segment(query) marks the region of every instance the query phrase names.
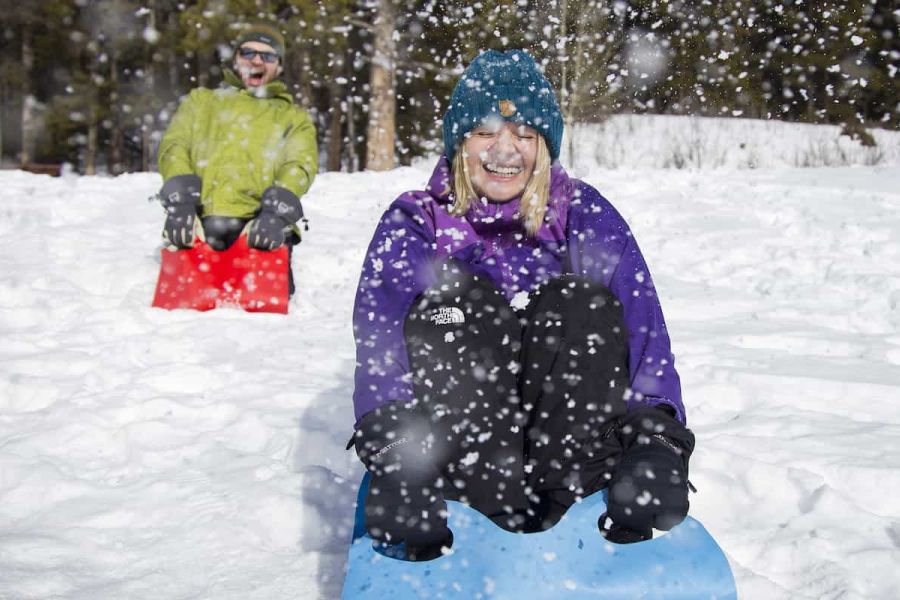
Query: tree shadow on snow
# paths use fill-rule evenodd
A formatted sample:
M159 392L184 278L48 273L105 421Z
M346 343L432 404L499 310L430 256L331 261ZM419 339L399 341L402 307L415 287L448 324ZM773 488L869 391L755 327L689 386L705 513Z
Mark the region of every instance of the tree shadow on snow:
M318 598L340 598L346 567L346 558L352 534L357 490L363 474L363 467L351 450L346 450L346 445L352 434L354 421L352 399L354 364L347 360L333 386L319 391L301 415L299 421L299 439L293 459L293 469L302 476L300 498L304 506L304 517L301 534L300 546L303 552L320 554L317 566Z

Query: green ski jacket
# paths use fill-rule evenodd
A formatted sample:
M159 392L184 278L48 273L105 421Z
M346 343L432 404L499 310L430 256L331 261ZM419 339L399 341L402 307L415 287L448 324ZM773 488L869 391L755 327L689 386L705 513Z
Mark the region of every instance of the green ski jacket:
M198 175L202 181L201 199L203 216L221 216L252 219L260 208L260 197L266 188L273 185L285 188L300 197L309 189L316 174L318 160L315 128L306 112L294 104L283 81L275 81L255 90L247 89L232 71L225 70L225 85L215 90L201 88L193 90L180 104L159 146L158 167L164 179L186 174Z

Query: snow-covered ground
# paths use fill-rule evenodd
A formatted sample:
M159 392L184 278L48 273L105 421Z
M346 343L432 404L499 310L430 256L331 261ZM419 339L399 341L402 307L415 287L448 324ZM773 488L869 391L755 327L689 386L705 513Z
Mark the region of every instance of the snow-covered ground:
M354 359L350 315L358 268L378 215L398 193L423 186L432 165L425 163L387 173L322 174L304 202L312 227L294 256L298 290L287 317L234 311L170 312L149 308L157 271L162 209L146 200L161 184L156 174L55 179L12 171L0 172L0 363L0 599L333 599L339 596L360 464L344 447L352 428L351 390ZM636 157L619 170L604 170L581 152L575 172L605 193L628 219L657 280L682 376L689 420L699 439L690 477L700 490L692 499L692 514L706 525L729 555L741 598L895 599L900 580L900 294L900 165L893 159L871 166L796 169L787 158L753 170L735 162L701 170L634 169ZM756 131L759 148L808 145L797 129L766 125L771 135ZM661 166L669 137L643 127L641 141L647 165ZM601 147L601 133L581 133L577 144ZM883 136L888 150L900 144L897 133ZM680 135L690 136L698 122L684 124Z

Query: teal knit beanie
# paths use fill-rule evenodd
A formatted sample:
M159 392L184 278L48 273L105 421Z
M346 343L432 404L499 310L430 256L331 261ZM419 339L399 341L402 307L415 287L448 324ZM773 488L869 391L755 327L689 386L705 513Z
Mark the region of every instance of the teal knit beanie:
M449 106L443 118L443 136L446 157L452 162L457 147L467 133L480 125L490 116L501 117L508 121L525 124L542 134L547 143L552 159L557 159L559 155L564 125L561 113L553 88L539 70L533 58L525 50L512 50L505 52L490 50L482 53L469 64L453 91Z

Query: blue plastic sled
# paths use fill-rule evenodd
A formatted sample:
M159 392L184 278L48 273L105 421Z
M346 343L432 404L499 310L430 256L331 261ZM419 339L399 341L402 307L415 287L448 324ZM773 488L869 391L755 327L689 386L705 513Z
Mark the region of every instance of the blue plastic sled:
M514 534L501 529L477 511L457 502L448 501L449 525L455 537L450 554L425 562L411 562L388 557L373 548L373 540L365 533L363 503L368 486L368 474L361 483L358 497L353 540L349 551L348 568L341 600L370 599L447 599L536 600L659 599L737 599L733 576L724 553L700 523L690 517L667 534L649 541L625 545L609 543L598 532L597 519L606 510L604 493L596 493L570 508L562 520L549 531L530 534Z

